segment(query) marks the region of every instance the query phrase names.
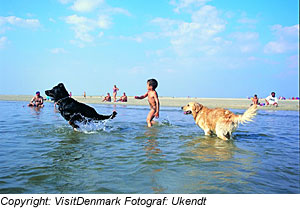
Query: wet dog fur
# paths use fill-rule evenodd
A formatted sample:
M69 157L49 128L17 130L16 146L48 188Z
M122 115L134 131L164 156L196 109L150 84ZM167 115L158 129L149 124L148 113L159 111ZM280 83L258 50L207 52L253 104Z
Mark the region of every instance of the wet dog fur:
M101 115L96 112L95 109L85 104L81 103L70 97L63 83L61 83L54 87L50 90L46 90L45 93L47 96L51 97L58 106L58 109L63 117L64 117L74 129L79 128L79 126L75 123L77 122L81 122L86 123L89 121L95 120L96 121L109 119L113 119L117 114L115 111L110 115Z
M185 106L181 107L185 114L192 114L195 121L198 126L204 130L205 135L209 135L216 134L220 138L224 140L229 140L231 137L233 132L237 129L238 125L246 122L251 121L256 114L257 109L257 105L254 105L245 111L243 115L239 115L235 114L228 110L221 108L217 108L211 109L206 107L201 104L194 102L190 102Z

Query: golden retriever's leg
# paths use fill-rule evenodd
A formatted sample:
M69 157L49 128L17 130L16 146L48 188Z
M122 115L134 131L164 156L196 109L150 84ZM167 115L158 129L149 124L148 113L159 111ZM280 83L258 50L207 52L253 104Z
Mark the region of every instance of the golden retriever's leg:
M211 131L208 129L206 130L204 130L206 136L207 136L211 135Z
M218 127L217 125L216 132L217 137L218 137L223 140L228 140L229 138L228 137L228 133L224 134L225 133L224 130L220 129L219 125Z
M220 139L224 140L228 140L228 138L223 135L217 135Z

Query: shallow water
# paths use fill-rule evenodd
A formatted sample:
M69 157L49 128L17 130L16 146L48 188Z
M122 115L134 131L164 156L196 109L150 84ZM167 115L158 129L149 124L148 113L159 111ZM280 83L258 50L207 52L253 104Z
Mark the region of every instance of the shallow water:
M240 126L234 134L233 140L225 142L215 137L205 137L203 131L196 126L191 116L185 116L179 108L161 108L160 117L157 124L151 128L147 128L145 120L149 110L148 107L90 105L102 114L110 114L114 108L119 113L115 119L101 123L87 125L82 128L80 132L74 132L64 119L55 111L52 103L47 103L43 109L39 110L26 107L26 102L14 102L0 101L0 193L300 193L299 188L299 111L259 111L254 122ZM245 110L232 110L236 113L243 113Z

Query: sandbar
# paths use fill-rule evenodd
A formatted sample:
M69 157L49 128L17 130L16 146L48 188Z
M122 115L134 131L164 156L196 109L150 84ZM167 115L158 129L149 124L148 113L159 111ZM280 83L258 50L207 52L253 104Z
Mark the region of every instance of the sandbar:
M179 108L185 105L189 102L197 102L202 104L210 108L215 108L217 107L229 109L245 109L249 108L250 104L252 103L250 99L244 98L198 98L192 97L194 98L180 97L159 97L161 107L177 107ZM88 96L85 98L82 96L74 96L72 97L80 102L88 104L94 104L117 105L140 106L148 106L148 102L147 99L139 100L134 99L134 97L128 96L128 102L102 102L104 96ZM279 107L269 106L259 106L259 109L266 110L288 110L299 111L299 100L279 100ZM0 95L0 100L5 101L30 101L33 95ZM260 99L261 102L265 104L264 99ZM46 104L51 102L49 101L45 101Z

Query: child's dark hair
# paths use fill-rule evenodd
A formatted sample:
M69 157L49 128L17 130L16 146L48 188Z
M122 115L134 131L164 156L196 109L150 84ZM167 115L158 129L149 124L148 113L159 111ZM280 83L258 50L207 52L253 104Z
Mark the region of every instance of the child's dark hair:
M158 84L157 80L153 79L150 79L146 82L149 83L149 86L152 86L153 90L155 90L157 88Z

